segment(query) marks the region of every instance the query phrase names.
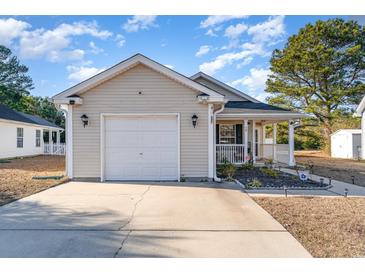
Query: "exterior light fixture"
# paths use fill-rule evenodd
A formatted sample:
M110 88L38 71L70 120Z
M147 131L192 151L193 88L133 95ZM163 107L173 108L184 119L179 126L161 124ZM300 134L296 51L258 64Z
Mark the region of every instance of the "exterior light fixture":
M87 115L84 114L80 117L82 122L83 122L83 126L86 127L88 124L89 120L87 119L89 119Z
M195 128L197 124L198 117L195 113L192 117L192 123L194 128Z

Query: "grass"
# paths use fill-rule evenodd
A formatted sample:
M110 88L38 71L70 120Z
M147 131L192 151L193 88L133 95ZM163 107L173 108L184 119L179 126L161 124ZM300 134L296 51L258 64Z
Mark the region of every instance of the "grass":
M64 175L65 161L63 156L38 156L34 157L28 157L12 159L8 162L0 162L0 205L2 205L38 192L59 184L64 182L69 178L65 177L57 180L50 179L46 180L41 180L31 179L35 176L59 176Z
M277 220L315 257L365 257L365 198L321 197L290 197L286 198L278 197L255 197L254 200L267 211Z

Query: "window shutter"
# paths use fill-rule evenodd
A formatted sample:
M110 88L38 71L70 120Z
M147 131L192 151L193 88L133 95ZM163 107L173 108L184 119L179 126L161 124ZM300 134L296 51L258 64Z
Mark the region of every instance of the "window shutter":
M219 144L219 124L216 124L216 144Z
M242 135L242 124L236 124L236 144L243 144Z

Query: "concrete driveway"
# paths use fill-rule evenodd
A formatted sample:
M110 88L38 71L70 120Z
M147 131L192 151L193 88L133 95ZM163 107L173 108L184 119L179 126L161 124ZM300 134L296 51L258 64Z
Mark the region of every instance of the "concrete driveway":
M308 252L277 222L234 184L194 183L95 183L71 182L28 197L4 206L0 207L0 257L310 257Z

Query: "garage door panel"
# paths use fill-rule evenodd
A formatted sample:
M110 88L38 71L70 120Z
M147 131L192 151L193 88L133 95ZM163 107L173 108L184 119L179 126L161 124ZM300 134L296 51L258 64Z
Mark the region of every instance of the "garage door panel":
M119 117L106 118L105 125L105 176L107 180L176 180L178 172L177 161L178 154L177 149L178 145L176 116L160 117L156 116L140 117Z

